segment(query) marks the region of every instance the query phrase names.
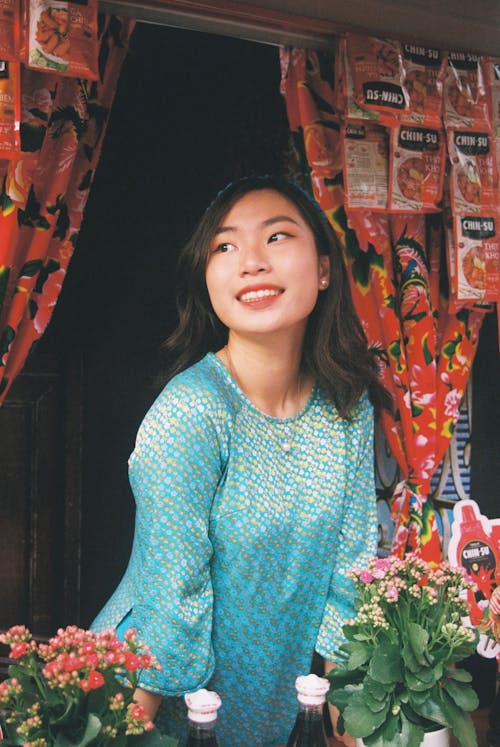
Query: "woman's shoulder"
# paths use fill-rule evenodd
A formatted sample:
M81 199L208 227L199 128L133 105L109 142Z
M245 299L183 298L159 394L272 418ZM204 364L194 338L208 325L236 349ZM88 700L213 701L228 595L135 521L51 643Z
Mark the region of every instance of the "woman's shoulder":
M234 404L231 388L228 384L221 369L222 365L213 353L209 353L200 360L175 376L168 382L157 397L149 411L147 416L162 417L179 417L190 421L214 416L219 418L225 414L230 414Z

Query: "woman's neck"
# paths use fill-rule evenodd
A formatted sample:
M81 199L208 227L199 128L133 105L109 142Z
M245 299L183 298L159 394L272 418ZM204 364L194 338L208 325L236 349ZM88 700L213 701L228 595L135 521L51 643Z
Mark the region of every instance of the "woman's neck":
M292 416L302 409L309 397L313 383L312 378L301 370L302 340L268 341L243 339L231 331L227 345L216 354L228 369L233 378L248 398L262 411L275 417L283 418Z

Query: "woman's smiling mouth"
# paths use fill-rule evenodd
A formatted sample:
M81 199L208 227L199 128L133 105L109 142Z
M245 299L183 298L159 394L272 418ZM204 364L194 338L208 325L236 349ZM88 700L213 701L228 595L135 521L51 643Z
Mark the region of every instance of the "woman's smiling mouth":
M237 300L247 305L256 306L260 307L271 303L278 297L284 293L284 289L276 286L255 286L244 288L237 296Z

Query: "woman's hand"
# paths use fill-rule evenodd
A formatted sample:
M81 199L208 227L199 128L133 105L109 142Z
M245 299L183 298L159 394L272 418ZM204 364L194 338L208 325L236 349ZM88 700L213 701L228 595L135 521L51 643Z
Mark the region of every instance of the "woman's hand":
M134 694L134 700L145 709L152 722L155 718L162 699L161 695L137 688Z
M337 730L337 722L340 714L338 709L333 705L329 703L329 713L335 738L338 742L342 743L348 747L355 747L355 739L351 737L346 733L340 735ZM329 661L325 660L325 674L327 674L331 669L335 667L335 664Z

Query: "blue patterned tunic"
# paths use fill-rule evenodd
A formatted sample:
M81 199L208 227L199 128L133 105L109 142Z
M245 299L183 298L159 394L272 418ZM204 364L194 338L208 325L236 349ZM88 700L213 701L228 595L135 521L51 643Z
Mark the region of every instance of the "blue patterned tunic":
M135 627L160 660L162 672L142 672L141 687L165 695L157 721L165 732L182 736L186 727L186 710L180 696L203 686L216 690L222 698L218 727L219 747L275 747L286 742L296 714L295 676L309 672L313 650L334 661L342 638L341 627L353 615L351 586L345 571L375 555L376 511L373 482L372 409L366 397L356 406L351 423L341 419L325 393L316 386L303 410L291 418L279 419L262 413L246 398L216 355L211 354L170 381L144 418L130 462L130 478L137 505L135 537L128 569L116 591L93 625L95 629ZM288 453L280 446L286 439L292 444Z

